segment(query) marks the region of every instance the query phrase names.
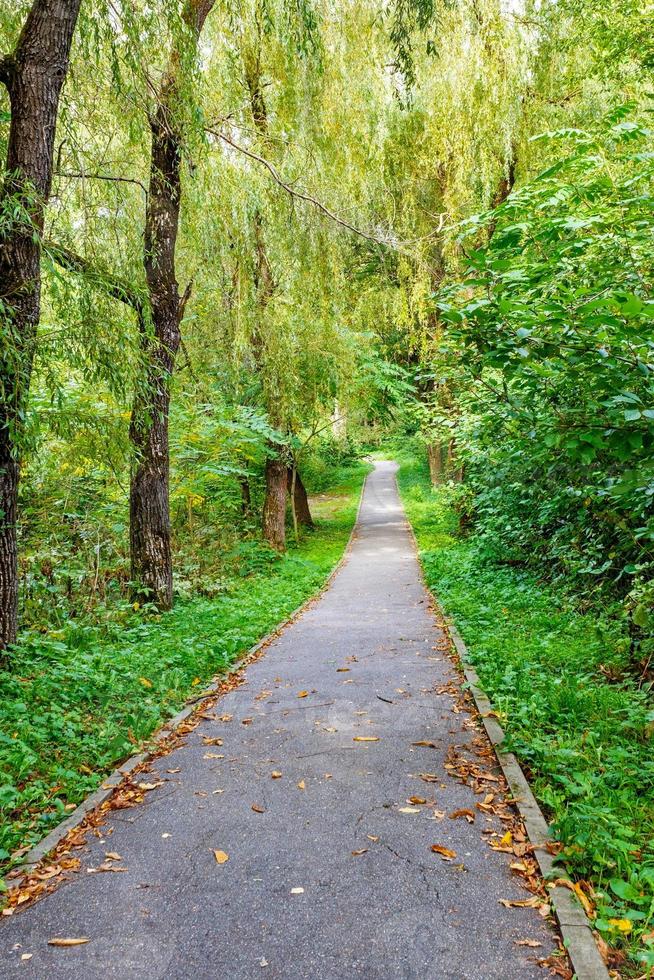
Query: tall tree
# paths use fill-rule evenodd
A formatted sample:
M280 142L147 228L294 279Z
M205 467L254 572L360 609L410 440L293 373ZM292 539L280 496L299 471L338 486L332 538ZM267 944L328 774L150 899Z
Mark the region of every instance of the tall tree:
M81 0L34 0L13 53L0 59L0 79L8 90L11 113L5 175L0 192L0 315L2 326L2 353L0 363L0 649L16 639L18 611L17 508L22 436L34 356L41 297L40 257L45 208L51 189L55 133L61 92L68 69L70 51Z
M182 46L174 44L156 98L156 105L150 120L151 136L150 180L145 222L144 260L151 324L143 323L143 344L147 375L137 387L131 418L130 436L136 452L130 487L130 534L131 576L141 594L162 609L170 609L173 598L172 563L169 498L169 450L168 423L170 400L170 383L181 341L181 323L191 287L180 295L177 279L175 254L181 203L181 168L184 137L179 105L183 60ZM214 0L188 0L181 15L194 52L206 19L214 4Z

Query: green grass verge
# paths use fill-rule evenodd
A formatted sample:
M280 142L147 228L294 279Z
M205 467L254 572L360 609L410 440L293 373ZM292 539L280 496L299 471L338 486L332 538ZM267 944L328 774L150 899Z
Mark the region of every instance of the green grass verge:
M617 628L598 613L580 614L565 596L540 582L534 573L486 562L475 536L461 537L451 489L432 490L426 465L394 454L401 464L398 480L405 508L416 533L427 583L462 634L476 669L507 734L507 742L531 778L533 789L565 847L563 854L568 870L577 878L589 880L597 894L597 927L611 944L626 942L630 955L643 966L654 967L654 720L648 695L629 677L624 638L612 632Z
M261 554L261 568L253 574L228 581L219 597L178 601L172 613L146 618L129 609L124 623L72 623L55 634L25 633L0 674L0 860L9 868L13 850L39 840L66 815L66 807L80 802L116 764L142 747L151 735L214 675L230 665L319 588L342 555L356 515L362 481L369 467L358 465L339 471L340 483L315 500L313 511L318 526L282 557L272 559L269 551L250 542Z

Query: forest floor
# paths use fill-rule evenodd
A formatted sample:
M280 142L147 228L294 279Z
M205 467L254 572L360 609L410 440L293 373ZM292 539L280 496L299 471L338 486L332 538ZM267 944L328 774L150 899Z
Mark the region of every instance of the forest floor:
M109 812L104 823L80 850L81 868L64 887L3 923L2 975L17 976L27 958L33 975L84 980L100 976L130 978L234 977L325 978L332 980L438 977L449 978L543 978L539 962L557 950L557 936L537 906L544 905L509 868L516 856L503 842L520 839L520 826L502 796L502 777L476 719L461 706L459 676L448 655L448 641L432 611L396 489L393 464L378 463L366 486L358 528L349 555L328 589L246 669L244 683L230 690L171 753L153 762L142 804ZM85 940L77 945L48 945L55 938ZM454 777L463 766L472 775L466 782Z

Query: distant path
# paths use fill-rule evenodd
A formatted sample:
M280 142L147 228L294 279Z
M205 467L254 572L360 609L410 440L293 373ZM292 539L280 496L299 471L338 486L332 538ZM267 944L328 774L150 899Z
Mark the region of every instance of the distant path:
M381 461L368 479L358 530L348 559L326 593L274 642L262 659L248 667L246 684L226 695L184 745L156 763L154 771L166 784L148 793L143 806L114 812L106 827L114 830L82 851L84 866L98 867L107 851L120 853L126 873L81 873L37 905L2 922L0 975L52 979L243 980L247 978L332 980L414 978L422 980L542 980L547 974L534 961L553 950L552 931L533 908L503 908L498 900L529 898L509 869L510 855L492 850L480 833L491 826L503 835L502 823L475 808L481 797L445 773L446 749L468 744L475 733L463 726L469 715L452 711L452 698L436 691L457 676L444 654L435 649L442 635L433 620L395 484L396 464ZM53 949L48 938L89 936L88 945ZM433 842L451 849L458 855L450 863L430 851ZM477 814L473 824L446 816L463 807ZM525 937L543 944L535 949L513 943ZM224 746L205 745L202 736L223 738ZM230 860L219 866L212 851L226 851ZM410 796L425 798L432 806L406 803ZM437 782L423 782L418 773L436 774ZM414 746L420 740L435 742L436 748Z

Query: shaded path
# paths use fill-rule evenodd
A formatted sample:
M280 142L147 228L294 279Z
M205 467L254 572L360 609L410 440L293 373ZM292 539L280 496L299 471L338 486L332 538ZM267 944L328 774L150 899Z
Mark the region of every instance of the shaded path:
M108 851L120 853L126 873L78 874L52 895L2 924L0 974L52 980L226 978L315 978L319 980L438 978L493 980L544 978L533 957L547 955L553 947L552 932L534 909L504 908L498 900L530 897L511 874L508 855L491 850L480 834L488 826L503 834L501 822L480 813L474 824L437 815L475 806L480 797L445 774L447 747L471 742L465 713L453 713L451 697L435 692L456 675L449 661L435 648L441 635L432 617L394 481L395 464L379 463L369 478L351 555L325 594L272 644L263 658L247 668L247 684L227 694L182 747L155 763L154 772L166 783L148 794L144 805L111 814L103 844L95 839L83 852L83 866L98 867ZM51 936L85 936L89 944L67 949L48 947ZM430 851L432 842L453 849L458 857L449 864ZM513 944L524 937L539 940L543 948L530 949ZM434 802L413 807L405 801L414 794ZM217 849L229 854L228 862L218 866L212 853ZM224 745L206 745L202 736L223 738ZM418 773L434 773L439 781L425 784ZM434 741L436 748L413 746L419 740Z

